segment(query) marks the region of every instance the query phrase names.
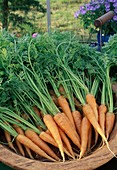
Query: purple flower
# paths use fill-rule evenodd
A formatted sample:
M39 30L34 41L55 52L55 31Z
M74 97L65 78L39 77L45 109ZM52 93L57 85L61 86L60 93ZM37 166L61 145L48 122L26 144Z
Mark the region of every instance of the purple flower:
M85 6L87 11L90 10L91 6L90 4L86 4Z
M117 2L112 5L115 7L117 7Z
M117 8L115 8L114 11L117 15Z
M108 0L108 2L115 2L115 0Z
M110 3L106 2L105 5L106 8L110 8Z
M98 5L95 6L96 9L99 9L100 7L99 3Z
M78 17L80 13L80 11L76 11L74 14L74 17L77 18L78 18Z
M113 18L114 21L117 21L117 16L116 14Z
M80 10L80 12L82 15L86 14L86 10L85 9L81 9L83 10Z
M104 3L104 0L98 0L99 3L102 4Z
M110 11L110 8L106 8L105 11L108 12Z

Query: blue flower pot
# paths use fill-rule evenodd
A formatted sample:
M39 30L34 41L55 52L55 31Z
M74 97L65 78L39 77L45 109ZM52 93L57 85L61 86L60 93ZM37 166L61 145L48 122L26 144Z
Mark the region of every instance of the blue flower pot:
M98 47L98 51L101 51L101 47L103 46L106 41L107 43L110 37L110 35L105 35L107 36L103 35L100 35L100 30L97 35Z

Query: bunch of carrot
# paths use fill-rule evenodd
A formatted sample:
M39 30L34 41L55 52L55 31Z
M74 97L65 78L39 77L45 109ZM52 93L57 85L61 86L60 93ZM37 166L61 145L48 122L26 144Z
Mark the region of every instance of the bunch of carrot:
M36 158L36 154L50 161L62 161L74 159L81 159L106 144L111 153L115 156L113 152L110 150L108 141L115 124L114 104L113 99L113 93L111 85L112 83L110 77L110 69L113 63L108 59L104 67L103 62L102 55L87 47L85 49L80 44L76 45L76 39L74 43L71 36L68 43L67 38L62 42L58 39L56 40L47 35L33 40L25 37L23 44L26 44L25 49L20 42L14 43L14 46L17 53L8 56L7 68L4 59L4 55L1 61L1 69L4 73L5 77L1 76L2 80L1 87L2 97L0 111L0 127L4 130L5 140L14 152L18 152L23 156L29 155L27 156L33 159ZM86 54L83 56L82 52L79 52L78 47L83 49ZM44 46L38 46L39 44L45 41L46 39ZM50 51L46 46L49 42ZM19 50L21 45L22 52ZM3 93L5 97L3 100ZM107 56L105 55L105 61Z

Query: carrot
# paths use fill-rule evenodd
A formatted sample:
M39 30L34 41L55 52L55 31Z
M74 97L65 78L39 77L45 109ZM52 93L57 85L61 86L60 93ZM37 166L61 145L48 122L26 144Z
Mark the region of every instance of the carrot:
M72 114L72 113L67 100L64 96L60 95L58 98L58 101L59 105L62 109L62 110L67 116L71 122L75 130L75 125L74 120Z
M107 112L106 115L106 133L105 131L107 139L108 141L110 134L111 133L114 126L115 118L115 114L110 112Z
M50 131L46 131L45 133L44 131L42 132L41 133L39 136L41 139L50 144L58 148L58 146L51 134ZM63 146L63 149L66 154L70 157L74 159L74 158L67 150L65 146Z
M81 127L81 146L79 159L81 159L84 155L86 152L88 144L88 140L90 127L91 125L89 121L85 115L82 120Z
M62 140L66 146L66 147L71 155L74 157L74 154L69 140L66 135L61 128L59 128L59 132Z
M12 142L12 139L10 133L8 131L4 130L4 134L7 142L8 142L8 146L14 151L17 153L17 152Z
M58 127L59 132L62 140L66 146L66 147L71 155L74 157L74 154L69 140L66 135L60 127ZM46 133L48 133L50 135L52 134L50 132L47 128Z
M52 161L55 161L55 159L54 159L49 156L41 149L27 137L23 135L19 134L18 134L16 138L20 143L26 146L36 153L43 157L48 159Z
M22 128L17 126L18 125L14 125L13 124L14 128L18 134L25 135L23 129ZM30 149L25 146L24 146L30 158L33 159L33 157L31 153Z
M24 156L25 156L25 152L24 151L21 143L16 139L15 141L21 155Z
M72 113L74 120L77 131L80 136L81 136L81 127L82 117L80 112L76 110L74 111L72 111Z
M89 131L88 138L88 142L87 151L89 152L91 150L92 140L92 126L91 124Z
M86 116L90 122L96 130L100 135L107 145L107 146L110 151L108 142L98 122L96 119L96 115L95 117L92 107L88 104L85 104L83 107L83 112Z
M96 119L97 121L98 119L98 113L96 100L94 96L95 95L93 95L89 93L89 94L86 95L86 101L92 108L94 112Z
M42 140L53 145L54 146L58 147L58 146L54 138L52 137L54 136L52 136L46 132L42 131L39 136Z
M98 113L96 100L94 96L95 95L90 94L89 92L86 96L86 102L91 106L93 110L97 121L98 121ZM96 145L98 138L98 134L96 130L95 132L95 143Z
M99 124L104 134L105 134L105 126L106 116L107 108L105 104L101 104L98 108L99 120L98 119L99 123Z
M58 128L52 116L48 114L47 114L45 115L44 115L43 119L45 124L50 131L57 144L60 151L61 155L63 159L64 162L65 160L63 148L63 144L59 133Z
M50 156L56 160L60 161L58 160L60 160L58 157L48 145L32 130L28 129L25 131L25 135L31 140L45 152Z
M57 113L54 117L54 119L57 124L67 135L72 141L76 146L78 146L79 149L80 147L80 139L74 128L72 124L68 118L64 113Z

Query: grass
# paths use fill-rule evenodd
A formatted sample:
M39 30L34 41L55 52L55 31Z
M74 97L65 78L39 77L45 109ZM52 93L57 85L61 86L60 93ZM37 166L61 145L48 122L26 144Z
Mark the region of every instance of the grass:
M80 20L81 19L76 19L74 16L74 14L79 8L82 5L89 2L89 0L60 0L58 1L54 0L50 0L51 12L51 31L59 30L62 31L72 31L76 33L79 37L82 42L87 41L89 37L89 35L88 30L84 30L83 26ZM35 32L42 33L47 32L47 13L44 14L40 12L36 12L32 6L32 10L28 13L26 17L30 20L33 25L33 27L29 27L31 26L27 24L27 25L22 22L20 26L21 27L21 31L19 28L13 28L17 31L15 32L19 32L19 36L22 34L30 33ZM40 3L47 9L46 0L40 0ZM92 41L96 39L96 37L94 34L93 37L91 39ZM21 12L20 11L16 11L19 12L21 15ZM13 30L12 28L11 26L11 30ZM22 15L24 15L23 13ZM23 32L22 30L23 28Z

